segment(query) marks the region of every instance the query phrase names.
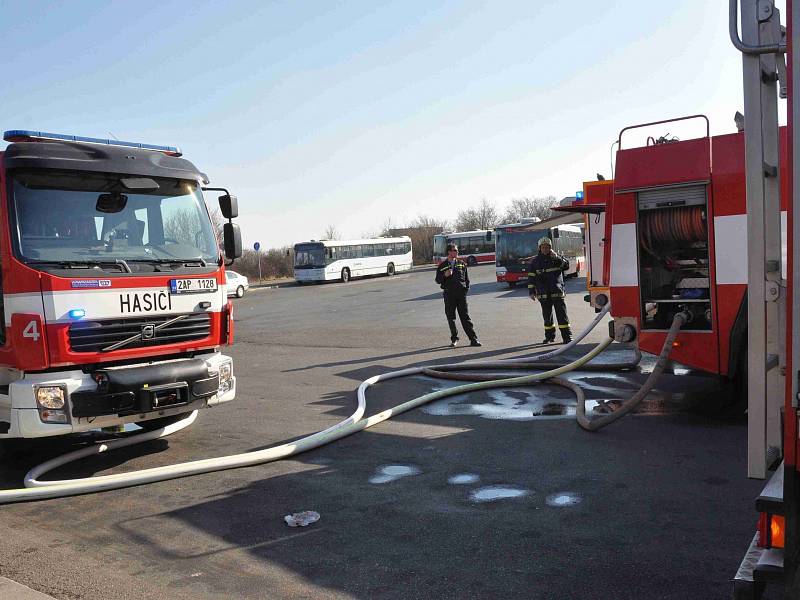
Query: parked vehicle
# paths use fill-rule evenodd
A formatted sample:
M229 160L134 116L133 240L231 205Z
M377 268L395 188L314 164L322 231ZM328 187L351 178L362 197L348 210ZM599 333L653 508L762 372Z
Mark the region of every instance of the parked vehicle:
M229 270L225 272L227 295L229 297L234 296L241 299L249 288L249 282L248 278L236 272Z
M448 244L456 244L459 252L458 257L471 266L481 263L495 262L495 245L494 232L490 230L476 230L478 231L458 232L443 234L438 234L433 236L434 252L433 262L437 264L447 257L446 248Z
M295 244L294 276L299 284L312 281L339 280L346 283L353 277L384 274L392 276L399 272L411 270L412 264L412 245L409 236L367 239L345 241L337 240L312 241Z
M495 228L496 250L496 278L498 282L505 282L511 289L520 281L526 281L528 276L528 267L532 258L538 253L538 240L545 236L551 238L553 250L569 260L569 268L565 273L565 277L577 277L585 268L585 257L582 224L567 224L570 221L579 223L579 219L571 214L552 218L546 221L526 222L502 225Z
M219 350L233 340L232 306L220 288L225 270L203 194L206 178L177 148L31 131L7 131L3 138L11 144L0 154L0 218L3 233L0 237L3 324L0 328L0 439L58 436L135 423L146 429L160 427L198 409L234 400L236 387L231 358ZM230 220L238 215L237 200L226 192L219 200L223 216L225 255L231 260L241 255L241 233Z

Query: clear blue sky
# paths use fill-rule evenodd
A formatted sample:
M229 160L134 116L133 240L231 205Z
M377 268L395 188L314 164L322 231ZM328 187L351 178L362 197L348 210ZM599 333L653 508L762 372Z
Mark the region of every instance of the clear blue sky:
M609 177L609 148L622 126L692 113L707 113L716 134L733 130L733 113L742 108L741 60L727 36L727 0L613 1L376 2L290 1L37 2L0 0L0 54L3 58L2 129L32 129L121 139L177 146L218 185L231 188L240 198L241 226L247 246L258 239L265 248L318 237L332 224L347 238L377 231L388 218L399 225L419 214L448 217L486 197L502 208L512 197L572 194L599 171ZM688 137L701 131L695 128L658 130Z

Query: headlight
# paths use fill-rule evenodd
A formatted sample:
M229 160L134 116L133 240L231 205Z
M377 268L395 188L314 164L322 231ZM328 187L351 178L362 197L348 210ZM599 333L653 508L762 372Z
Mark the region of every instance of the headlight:
M57 386L44 386L36 388L36 400L39 407L49 409L63 409L65 405L65 391L63 387Z
M219 364L219 377L218 396L227 392L232 388L232 361L227 361Z
M65 409L66 405L66 391L65 387L59 386L42 386L35 388L35 394L40 420L44 423L59 423L64 424L69 423L69 417Z

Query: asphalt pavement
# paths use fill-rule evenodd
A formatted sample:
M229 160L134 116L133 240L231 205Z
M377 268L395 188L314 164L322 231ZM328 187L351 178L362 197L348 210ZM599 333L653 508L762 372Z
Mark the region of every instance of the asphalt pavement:
M746 426L740 415L721 408L728 392L714 379L676 366L637 413L593 435L580 429L574 421L575 400L567 390L549 385L462 395L417 409L368 430L290 460L93 495L1 507L0 575L59 599L385 598L729 599L732 578L755 530L753 500L763 483L746 479ZM236 343L230 350L239 387L236 401L202 412L195 424L174 436L85 461L51 473L54 478L118 472L268 447L330 426L353 412L358 382L377 373L423 364L522 356L540 351L543 332L538 305L529 300L525 289L510 290L495 283L493 265L471 268L470 308L483 348L450 348L441 295L429 270L335 284L254 289L235 305ZM578 372L571 374L592 399L625 399L644 381L652 359L634 369L614 373ZM413 376L380 384L368 392L369 414L454 383ZM3 487L17 486L27 469L82 442L44 439L0 465ZM567 305L576 332L595 316L583 299L585 281L571 280ZM321 520L305 528L287 528L283 516L303 510L318 511ZM606 334L602 324L571 356L583 353ZM616 348L604 359L624 363L632 353Z

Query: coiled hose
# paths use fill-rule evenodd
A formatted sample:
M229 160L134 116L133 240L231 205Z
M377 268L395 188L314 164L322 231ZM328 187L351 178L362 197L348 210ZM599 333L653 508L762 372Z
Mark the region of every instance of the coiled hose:
M25 479L26 488L0 490L0 504L47 499L104 491L211 472L268 463L313 449L373 426L392 417L432 401L459 394L501 387L524 386L549 379L574 391L578 397L578 410L585 418L585 396L578 386L570 382L558 379L559 375L584 366L608 347L614 341L608 337L585 355L571 362L541 373L476 382L426 394L367 418L362 418L366 408L366 390L375 383L409 375L424 374L426 367L415 367L372 377L361 383L357 391L358 407L352 415L334 426L292 442L261 450L146 469L132 472L65 481L41 481L37 479L52 469L83 457L99 454L114 449L166 436L190 425L197 416L196 411L184 420L161 429L83 448L48 461L30 470ZM610 303L573 342L558 349L532 358L438 366L434 371L457 370L463 368L517 368L530 367L542 360L565 352L590 332L610 309ZM679 327L677 316L665 347L667 355ZM654 379L652 374L647 383Z

